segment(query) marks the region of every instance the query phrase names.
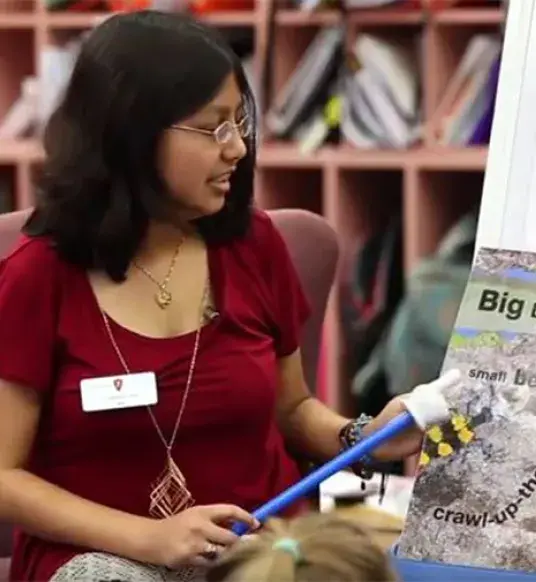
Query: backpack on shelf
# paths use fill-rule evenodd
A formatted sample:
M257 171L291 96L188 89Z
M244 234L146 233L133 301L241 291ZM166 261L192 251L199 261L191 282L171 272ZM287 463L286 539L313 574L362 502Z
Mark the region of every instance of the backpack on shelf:
M341 288L341 315L343 332L347 349L347 374L351 377L358 375L367 369L371 357L382 338L403 296L404 288L403 255L402 220L400 216L394 216L384 229L374 234L360 244L350 261L348 281ZM371 402L363 403L360 398L356 406L356 411L375 414L381 410L384 398L380 397L379 403ZM380 394L385 390L381 385L382 379L378 377L374 394Z
M363 261L378 265L376 269L363 269L363 273L381 271L394 273L394 281L390 282L391 292L382 296L390 298L382 308L370 311L357 328L361 330L360 336L371 334L362 341L354 344L354 358L356 348L362 350L353 363L359 364L352 377L351 392L355 399L356 412L377 415L395 395L406 393L419 384L431 381L439 374L460 303L462 299L471 268L473 251L476 235L478 210L467 214L451 228L432 257L423 260L405 281L405 291L402 296L402 284L403 278L401 250L396 262L387 263L370 256ZM392 462L385 468L392 474L404 474L403 462ZM402 247L401 234L399 238L390 240L392 245L397 240L400 251ZM389 284L383 284L383 290L389 288ZM385 264L390 264L390 268L385 271Z
M478 211L472 211L464 216L448 232L434 255L422 261L408 278L406 295L393 320L386 338L383 350L382 364L387 379L389 397L409 392L416 385L429 382L436 378L440 373L446 351L471 270L477 229Z

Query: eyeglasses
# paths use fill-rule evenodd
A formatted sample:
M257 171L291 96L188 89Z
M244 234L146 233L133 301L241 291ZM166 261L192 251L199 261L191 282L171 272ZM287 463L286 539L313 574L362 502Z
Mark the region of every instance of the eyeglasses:
M237 123L232 122L227 120L222 123L214 130L210 130L191 127L183 125L172 125L171 129L187 131L208 135L212 136L218 145L225 145L229 143L237 133L241 139L247 138L251 134L252 128L252 124L249 117L247 116Z

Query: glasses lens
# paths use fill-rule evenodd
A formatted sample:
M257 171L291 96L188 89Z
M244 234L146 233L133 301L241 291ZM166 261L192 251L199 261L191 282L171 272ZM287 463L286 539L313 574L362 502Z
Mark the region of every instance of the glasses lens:
M214 133L215 138L218 144L222 144L222 145L227 143L232 139L233 135L233 127L231 123L226 121L217 128Z
M233 139L235 130L235 125L227 120L217 128L214 133L215 138L218 144L222 145L228 143ZM251 134L252 125L249 118L245 116L236 126L236 130L241 138L246 138Z
M238 129L241 137L245 138L249 136L250 135L252 130L252 126L251 119L247 116L243 119L242 119L238 125Z

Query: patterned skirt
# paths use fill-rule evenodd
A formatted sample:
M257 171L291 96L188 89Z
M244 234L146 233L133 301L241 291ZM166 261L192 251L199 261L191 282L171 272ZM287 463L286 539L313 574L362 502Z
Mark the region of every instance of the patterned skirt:
M175 570L141 563L104 553L90 552L76 556L59 568L48 582L204 582L203 569L186 568Z

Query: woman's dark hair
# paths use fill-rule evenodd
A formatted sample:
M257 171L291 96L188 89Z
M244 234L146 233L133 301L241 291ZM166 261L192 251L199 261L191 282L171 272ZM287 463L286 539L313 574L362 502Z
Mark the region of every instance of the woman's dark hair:
M242 95L245 112L255 121L254 100L239 59L219 33L186 14L142 11L111 17L94 30L84 42L62 101L50 119L44 137L46 156L43 174L38 186L37 204L23 230L28 236L49 236L64 259L83 268L104 270L115 282L124 280L126 271L144 236L150 219L170 220L175 214L176 204L157 174L156 159L157 142L163 131L172 124L193 114L213 99L229 74L234 73ZM222 210L215 214L201 218L195 223L208 244L220 244L246 234L249 224L253 191L253 176L255 161L255 130L247 142L248 153L239 163L232 180L232 190Z

